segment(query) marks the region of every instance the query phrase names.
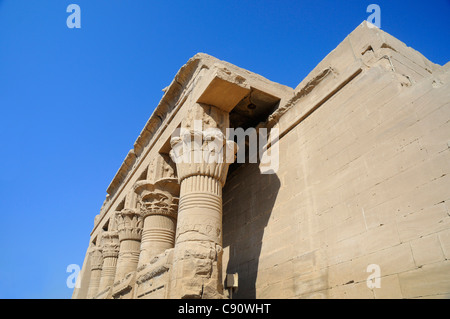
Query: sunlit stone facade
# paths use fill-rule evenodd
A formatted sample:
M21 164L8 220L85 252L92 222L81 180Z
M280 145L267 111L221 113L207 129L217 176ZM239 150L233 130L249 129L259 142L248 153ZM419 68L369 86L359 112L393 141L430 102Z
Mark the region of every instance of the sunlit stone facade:
M388 34L364 22L316 66L295 89L272 82L258 75L205 54L196 54L179 70L107 189L107 197L96 219L80 276L80 287L74 290L73 298L384 298L450 297L450 116L449 63L440 67ZM229 128L249 133L245 140L230 136ZM261 132L267 132L267 139L259 139ZM244 161L236 160L244 153Z

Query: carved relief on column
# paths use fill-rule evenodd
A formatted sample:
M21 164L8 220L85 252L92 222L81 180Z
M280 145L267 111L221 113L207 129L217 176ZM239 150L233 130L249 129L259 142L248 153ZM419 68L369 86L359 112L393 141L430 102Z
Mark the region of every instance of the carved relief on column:
M134 185L134 189L137 199L137 207L143 219L144 224L143 229L140 254L136 277L136 286L134 290L134 298L158 299L166 297L169 270L171 265L175 234L180 186L175 176L175 166L168 155L162 154L157 154L150 162L147 171L146 180L140 180Z
M152 258L166 250L174 247L179 195L180 186L175 178L163 178L155 182L145 181L138 181L135 186L135 190L138 195L138 206L144 222L139 263L139 268L144 266L149 263Z
M212 128L216 128L223 132L229 127L229 113L225 112L222 110L214 106L200 103L196 103L191 106L189 111L186 115L181 124L181 128L182 127L189 130L196 130L195 125L197 121L202 121L202 128L199 130L206 130Z
M201 116L202 121L210 121L204 125L195 123L187 129L181 129L180 136L171 138L172 149L170 155L176 165L178 177L181 186L173 264L170 283L170 298L221 298L223 293L222 274L222 188L225 183L229 165L234 161L238 146L232 141L228 141L219 127L228 122L228 115L210 106L210 113L206 113L203 105L200 110L197 104L195 108ZM214 122L214 117L219 117L218 123Z
M88 291L87 298L90 299L94 298L98 292L101 275L102 269L103 260L102 255L102 249L95 246L91 248L89 255L90 257L91 273Z
M110 289L114 281L116 271L117 261L119 253L119 245L120 245L118 232L116 229L115 220L115 216L113 216L110 221L110 230L103 233L101 239L102 245L103 265L101 275L100 283L97 298L106 298L110 297Z

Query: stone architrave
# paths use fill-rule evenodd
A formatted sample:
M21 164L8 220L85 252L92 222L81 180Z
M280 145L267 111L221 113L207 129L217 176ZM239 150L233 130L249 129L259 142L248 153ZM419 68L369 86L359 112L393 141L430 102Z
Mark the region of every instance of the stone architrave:
M171 298L223 298L222 267L222 189L225 183L229 165L233 162L237 151L237 145L232 141L227 141L222 131L218 127L201 130L191 124L189 129L182 129L180 136L171 138L172 149L170 155L176 164L178 177L181 186L176 236L169 294ZM213 107L209 107L214 111L207 114L203 113L203 119L208 115L218 113L225 117L225 122L228 123L228 113L221 112ZM208 123L212 123L215 117L210 117ZM202 107L198 112L202 114Z
M90 256L91 273L88 291L87 298L90 299L94 298L98 292L100 281L103 263L102 248L93 246L89 254Z

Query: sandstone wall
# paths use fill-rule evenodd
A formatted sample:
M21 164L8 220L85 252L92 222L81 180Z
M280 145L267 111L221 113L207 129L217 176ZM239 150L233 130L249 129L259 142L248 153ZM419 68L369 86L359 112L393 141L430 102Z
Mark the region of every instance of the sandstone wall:
M298 96L280 117L278 124L283 136L280 141L280 167L276 175L261 175L256 164L242 165L230 174L224 190L224 273L239 273L239 289L232 295L239 298L450 298L450 109L449 64L442 67L432 64L417 52L380 30L370 30L364 23L320 63L296 89ZM370 264L379 265L381 273L381 288L368 288L366 281L371 273L366 271Z

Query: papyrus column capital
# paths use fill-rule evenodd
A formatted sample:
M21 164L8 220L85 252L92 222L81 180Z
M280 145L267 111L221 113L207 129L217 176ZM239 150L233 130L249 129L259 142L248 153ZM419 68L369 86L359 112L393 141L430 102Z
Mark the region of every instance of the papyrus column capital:
M140 214L144 220L147 216L154 215L163 215L172 218L176 220L177 216L180 186L175 178L163 178L155 182L146 180L138 181L133 188L138 196L138 207Z
M142 234L143 223L141 214L135 209L124 209L116 213L117 226L118 230L119 240L121 242L125 240L135 240L140 241Z
M100 270L102 269L103 259L102 252L102 248L98 247L92 247L89 253L90 256L90 260L91 270Z
M211 177L219 181L222 187L224 186L229 165L234 162L236 153L238 149L237 144L233 141L227 140L225 135L218 128L210 128L203 131L192 129L182 129L179 136L172 137L170 142L172 149L170 153L172 160L176 163L178 179L180 183L188 177L201 175Z
M159 179L155 182L148 180L139 181L135 184L134 189L137 195L138 203L138 208L144 220L140 255L139 259L138 270L145 267L154 256L174 247L176 221L177 219L180 187L177 178L167 177Z
M120 244L119 239L119 234L117 230L113 230L115 231L107 231L103 232L102 237L102 252L103 258L113 257L117 258L119 251Z

